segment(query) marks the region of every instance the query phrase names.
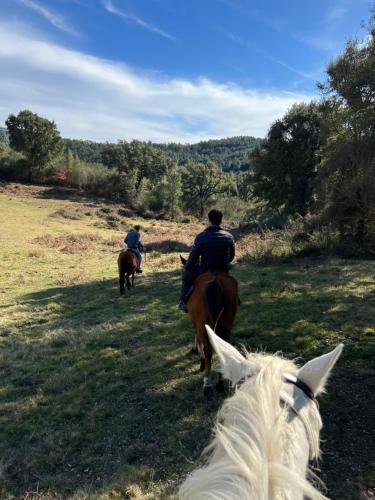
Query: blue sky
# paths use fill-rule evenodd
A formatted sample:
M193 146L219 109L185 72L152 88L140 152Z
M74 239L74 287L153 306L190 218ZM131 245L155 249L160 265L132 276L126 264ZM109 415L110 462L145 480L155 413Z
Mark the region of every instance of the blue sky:
M369 19L369 0L82 0L0 0L0 123L10 114L26 108L56 121L63 136L95 140L140 139L162 142L196 142L202 139L244 135L264 136L270 124L279 117L295 102L307 101L318 96L316 82L323 79L326 64L342 50L348 37L366 37L361 21Z

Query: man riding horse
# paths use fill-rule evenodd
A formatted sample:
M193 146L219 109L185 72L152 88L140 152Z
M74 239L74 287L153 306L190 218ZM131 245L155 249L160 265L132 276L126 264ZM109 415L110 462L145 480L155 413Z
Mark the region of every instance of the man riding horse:
M179 307L180 311L187 312L187 296L195 279L201 274L209 271L229 273L229 264L233 261L235 254L235 246L233 236L228 232L224 230L220 227L223 215L222 212L216 209L212 209L208 214L209 225L203 232L199 233L195 239L194 244L182 275L182 284Z
M139 225L135 225L133 229L129 231L124 239L124 241L127 246L126 250L130 250L136 255L138 262L138 267L136 271L138 273L142 273L143 271L141 268L142 260L142 256L141 252L142 252L144 248L141 241L140 232L141 227Z

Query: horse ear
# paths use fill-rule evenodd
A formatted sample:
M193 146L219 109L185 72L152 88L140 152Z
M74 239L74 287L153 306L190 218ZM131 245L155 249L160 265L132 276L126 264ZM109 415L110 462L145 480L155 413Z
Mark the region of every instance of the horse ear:
M339 344L334 350L329 353L313 359L306 363L298 372L298 378L302 380L311 390L316 397L320 393L324 392L326 383L329 375L333 367L341 354L343 348L343 344Z
M219 358L223 375L225 379L227 379L231 381L233 385L237 384L240 380L248 375L250 370L248 361L246 359L237 349L216 335L209 325L205 325L211 346L215 351Z
M187 261L187 260L180 255L180 258L182 265L185 265Z

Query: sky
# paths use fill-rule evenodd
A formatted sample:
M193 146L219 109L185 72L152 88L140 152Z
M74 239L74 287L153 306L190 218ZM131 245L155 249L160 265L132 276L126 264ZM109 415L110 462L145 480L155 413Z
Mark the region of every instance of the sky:
M101 141L110 141L139 139L157 142L196 142L207 139L246 135L264 137L271 123L281 117L295 102L307 102L320 96L315 83L324 80L326 65L341 52L349 38L365 39L366 31L360 23L369 19L369 0L0 0L0 126L9 114L28 109L55 122L63 137Z

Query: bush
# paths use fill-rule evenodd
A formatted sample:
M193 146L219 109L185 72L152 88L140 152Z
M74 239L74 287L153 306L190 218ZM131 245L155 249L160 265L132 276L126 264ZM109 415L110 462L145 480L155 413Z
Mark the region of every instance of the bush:
M5 145L1 144L0 147L0 179L3 180L13 181L14 180L27 180L28 171L25 159L23 155L13 150Z

